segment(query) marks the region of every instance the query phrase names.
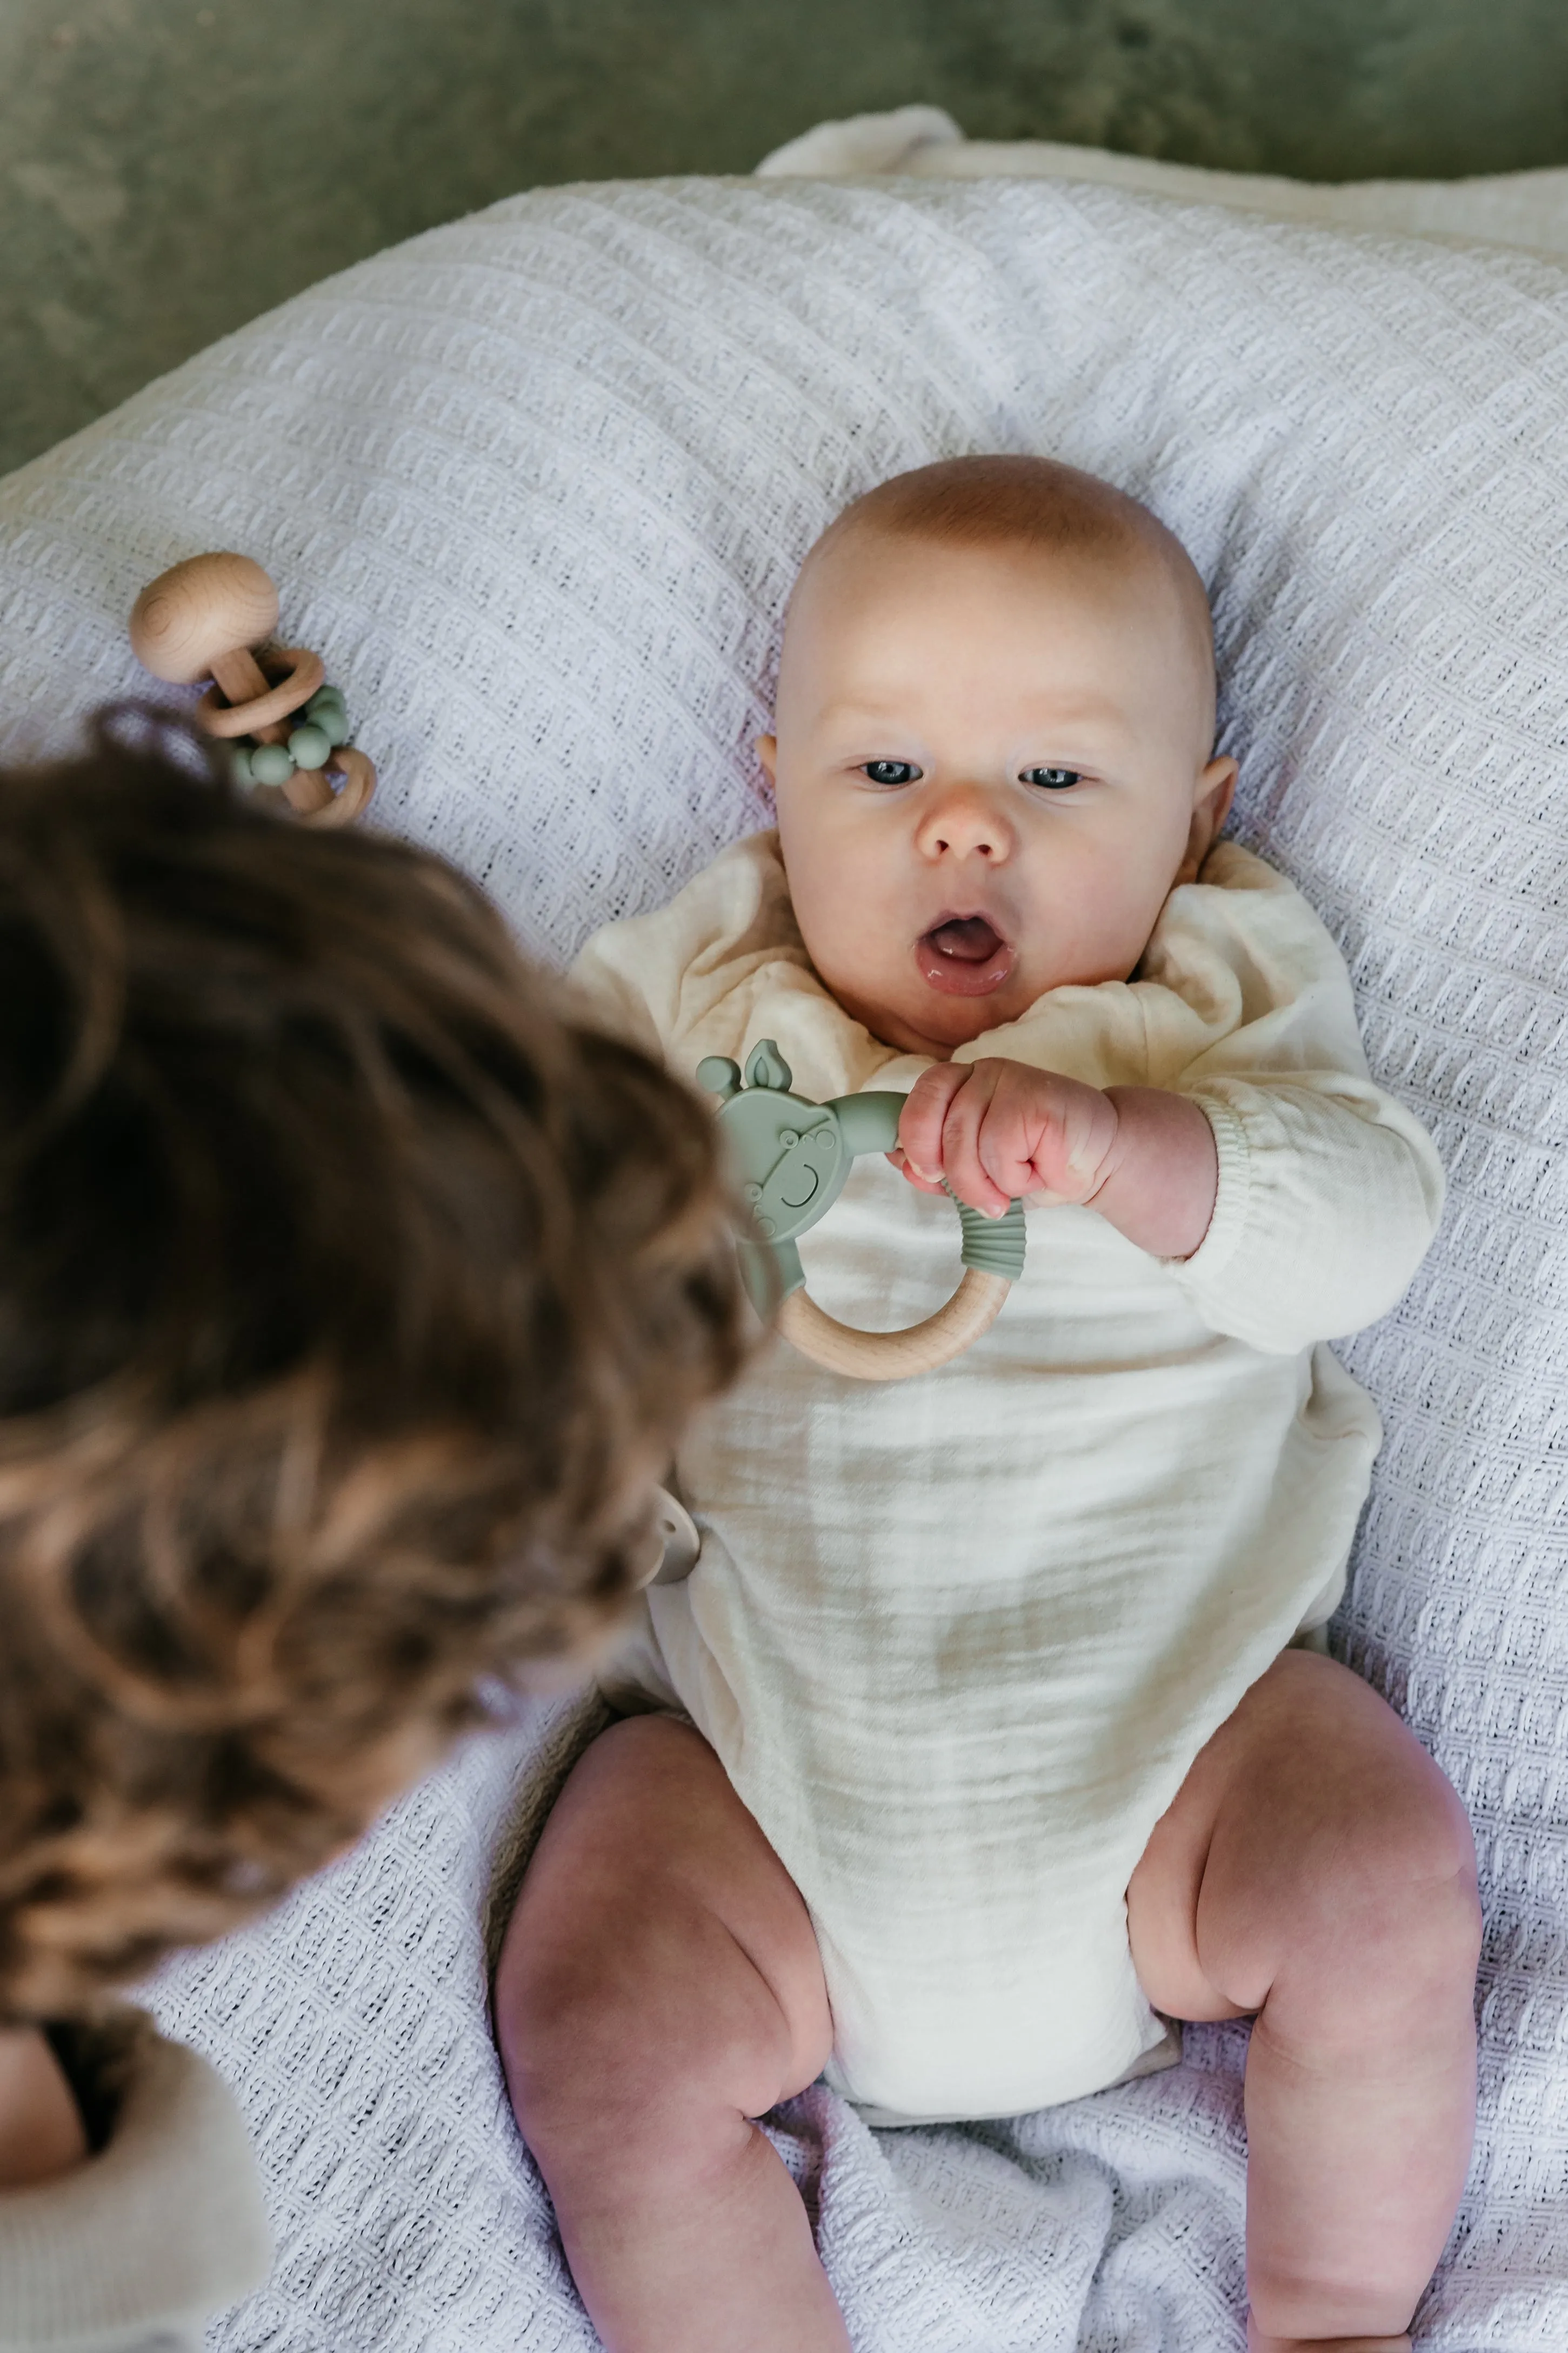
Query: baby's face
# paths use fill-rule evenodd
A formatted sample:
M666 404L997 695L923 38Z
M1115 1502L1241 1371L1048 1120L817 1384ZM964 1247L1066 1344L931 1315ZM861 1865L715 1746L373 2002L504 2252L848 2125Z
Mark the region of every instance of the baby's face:
M782 849L796 916L816 969L844 1007L890 1045L940 1055L1024 1013L1047 988L1130 976L1173 883L1194 874L1227 809L1236 763L1212 759L1212 678L1203 622L1157 555L952 545L865 530L828 546L807 570L791 608L779 683L776 733L758 745L775 784Z

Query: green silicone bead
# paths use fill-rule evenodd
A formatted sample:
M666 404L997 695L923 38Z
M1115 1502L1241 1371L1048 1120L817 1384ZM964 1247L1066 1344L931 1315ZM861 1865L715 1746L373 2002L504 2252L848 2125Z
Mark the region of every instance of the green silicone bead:
M235 783L241 786L248 786L253 781L250 751L243 744L231 745L229 756L230 774Z
M250 756L251 775L256 782L268 785L279 786L287 782L295 771L295 762L290 751L282 744L268 744L258 746Z
M329 734L321 724L308 723L293 728L288 739L288 748L299 768L309 771L320 769L327 758L332 744Z
M340 689L325 684L309 701L304 708L304 721L320 728L325 735L330 745L334 746L348 743L352 731L347 721L343 699Z

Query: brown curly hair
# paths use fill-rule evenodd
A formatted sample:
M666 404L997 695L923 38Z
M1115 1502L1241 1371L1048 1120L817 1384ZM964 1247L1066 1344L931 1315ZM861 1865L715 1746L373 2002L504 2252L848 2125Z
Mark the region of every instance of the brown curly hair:
M167 716L125 707L99 717L83 757L0 775L0 2018L54 2017L264 1907L359 1831L382 1802L533 1660L580 1652L623 1607L647 1533L648 1493L691 1409L731 1377L742 1352L737 1293L710 1122L696 1101L641 1055L575 1022L477 889L435 858L384 836L308 831L247 805Z

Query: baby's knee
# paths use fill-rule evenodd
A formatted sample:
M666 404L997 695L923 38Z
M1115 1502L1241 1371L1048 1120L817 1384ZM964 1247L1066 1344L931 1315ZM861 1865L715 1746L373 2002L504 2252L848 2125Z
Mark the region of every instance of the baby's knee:
M1369 1790L1356 1817L1343 1826L1342 1869L1354 1916L1366 1925L1363 1961L1372 1967L1385 1956L1404 1971L1413 1964L1447 1980L1458 1972L1472 1981L1479 1952L1481 1924L1473 1837L1462 1803L1440 1769L1423 1754L1416 1770L1383 1803Z
M512 2105L528 2138L568 2123L575 2114L599 2117L657 2101L661 2076L673 2062L667 2000L653 1968L637 1979L635 1931L616 1935L615 1923L573 1924L533 1915L525 1893L504 1945L495 1985L495 2026ZM660 2019L664 2031L651 2031L653 2019Z
M1338 1837L1320 1850L1307 1876L1298 1931L1284 1943L1296 1966L1286 1969L1311 2001L1337 2007L1341 2031L1353 2035L1358 2025L1371 2036L1443 2033L1468 2016L1479 1953L1482 1926L1471 1831L1457 1796L1435 1766L1382 1806L1369 1799L1338 1824Z
M797 2085L789 2081L790 2035L779 2007L747 1956L717 1921L626 1913L575 1933L532 1926L520 1905L498 1969L495 2003L497 2034L514 2113L529 2146L546 2162L580 2158L596 2166L637 2163L642 2145L677 2132L693 2139L764 2111Z

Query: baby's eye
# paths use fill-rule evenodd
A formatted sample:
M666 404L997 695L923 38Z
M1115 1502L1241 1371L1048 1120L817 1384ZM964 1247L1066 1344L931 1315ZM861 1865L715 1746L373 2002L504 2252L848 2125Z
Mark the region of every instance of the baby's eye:
M1081 773L1062 767L1038 766L1021 772L1019 781L1034 786L1054 791L1068 789L1080 781Z
M920 779L922 773L917 765L909 762L894 760L871 760L861 765L861 770L873 784L890 786L902 786Z

